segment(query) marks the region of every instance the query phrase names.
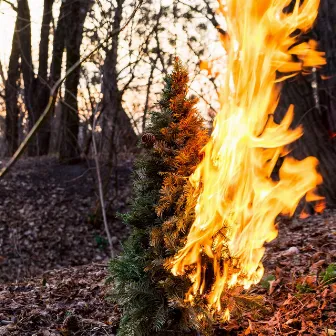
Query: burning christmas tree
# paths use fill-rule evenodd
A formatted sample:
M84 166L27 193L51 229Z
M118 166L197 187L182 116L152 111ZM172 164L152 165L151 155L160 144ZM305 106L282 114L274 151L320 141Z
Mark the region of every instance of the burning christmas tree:
M192 186L188 178L196 168L201 159L201 151L208 139L208 133L196 108L197 99L193 97L188 98L188 72L177 58L172 74L165 77L165 85L159 105L160 111L152 113L150 123L142 139L143 153L137 162L134 177L134 195L130 212L123 216L125 221L132 229L131 236L125 244L123 255L110 263L111 279L114 285L111 295L123 310L123 314L118 335L162 335L180 333L187 336L193 330L206 329L208 319L206 305L200 305L193 308L184 300L191 283L187 277L175 277L164 265L183 247L188 232L194 219L194 211L197 200L197 192Z
M281 214L292 215L301 199L320 201L315 187L323 182L316 169L318 162L313 156L300 161L288 156L289 145L302 135L302 128L291 129L294 110L293 105L278 125L273 118L281 90L281 81L324 64L323 53L317 51L315 41L302 42L301 38L312 26L317 15L319 0L286 1L282 0L229 0L220 4L219 11L225 20L228 33L221 41L227 53L227 67L223 74L223 84L220 94L221 108L215 119L212 135L209 139L195 108L195 100L187 97L188 74L178 61L171 76L167 77L158 112L153 113L151 123L142 141L146 151L138 162L135 177L135 194L131 211L123 218L133 229L122 256L111 262L111 275L114 285L113 296L124 310L119 335L154 335L180 334L187 335L187 331L200 330L206 334L211 324L211 318L216 317L227 320L238 301L244 297L241 293L260 281L263 274L262 260L265 242L269 242L277 236L276 217ZM284 158L276 180L272 176L279 158ZM247 305L248 295L240 302Z

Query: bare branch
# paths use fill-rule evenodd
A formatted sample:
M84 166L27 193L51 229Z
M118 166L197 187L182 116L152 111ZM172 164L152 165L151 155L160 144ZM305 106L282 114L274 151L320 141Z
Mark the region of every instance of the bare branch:
M100 203L103 217L104 226L111 252L111 257L114 258L115 254L112 238L109 229L107 221L105 204L104 197L103 187L100 168L96 140L94 132L95 132L96 125L97 121L97 112L100 104L97 104L96 107L95 111L93 111L93 118L92 137L92 141L94 154L94 158L96 167L97 178L99 194Z
M182 1L183 0L178 0L178 2L185 6L189 7L192 10L205 16L217 30L221 35L225 36L228 34L227 33L220 25L216 18L214 10L210 7L208 0L203 0L203 2L205 5L207 14L205 15L203 11L196 6L191 5Z
M28 144L32 139L33 137L43 124L48 116L55 102L58 90L61 85L66 78L83 63L88 59L95 53L104 46L105 43L113 36L122 32L131 21L142 4L144 0L140 0L138 4L129 18L125 24L121 28L111 32L105 39L90 52L82 58L75 63L66 73L64 77L59 79L52 87L50 93L49 101L44 111L21 144L12 157L8 162L5 167L2 168L0 172L0 178L4 177L5 175L20 157L23 153Z
M146 98L143 115L142 120L142 133L144 133L146 124L146 120L148 112L149 102L149 98L152 84L154 71L158 60L159 59L159 55L157 55L157 56L151 67L150 75L149 76L147 85Z
M6 79L4 74L3 67L0 59L0 78L2 79L3 83L4 85L6 81Z
M12 9L17 12L18 10L18 8L12 3L8 0L1 0L11 6Z

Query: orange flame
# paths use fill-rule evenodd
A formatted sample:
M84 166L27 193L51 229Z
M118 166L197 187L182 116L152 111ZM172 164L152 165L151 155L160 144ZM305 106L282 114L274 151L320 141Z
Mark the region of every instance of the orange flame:
M331 139L336 138L336 133L332 132L329 132L330 137Z
M316 213L320 214L323 213L326 207L326 203L324 199L322 200L318 200L320 201L316 202L315 206L311 206L313 205L311 203L309 207L308 205L308 209L304 208L301 212L299 216L300 219L305 219L309 217L311 216L309 215ZM309 212L308 210L310 206L311 210ZM307 205L306 206L307 208Z
M285 13L284 8L290 4L290 0L227 0L225 4L220 2L220 12L225 18L228 28L229 38L224 39L223 45L228 55L227 70L222 74L224 82L220 95L221 109L215 120L213 133L209 142L204 149L204 159L190 178L191 183L200 193L195 211L196 217L189 233L185 247L176 255L171 265L173 274L180 275L187 273L192 283L187 299L192 302L195 295L205 294L210 307L218 311L224 310L224 319L229 319L230 315L228 307L221 307L226 304L221 299L228 289L241 285L246 289L259 282L263 274L263 266L261 262L264 252L264 243L273 240L277 235L277 230L274 224L276 217L280 214L292 215L302 197L306 196L308 202L323 199L315 194L315 187L322 182L322 178L316 171L318 160L310 156L301 162L286 156L279 172L279 181L272 180L271 174L279 157L288 154L286 146L301 137L303 128L290 129L295 107L290 107L286 115L280 124L276 124L271 117L278 103L279 89L276 83L301 71L307 71L311 68L325 64L323 53L316 51L316 42L312 41L299 44L297 31L304 32L310 29L316 18L319 4L319 0L305 0L300 6L300 0L296 1L294 8L290 13ZM210 260L213 266L214 280L204 274ZM277 72L287 73L281 79L277 78Z
M321 200L323 201L319 201L316 205L314 209L316 213L322 213L325 209L326 208L326 204L325 200Z
M311 216L310 215L310 214L304 210L303 210L300 215L299 218L301 219L305 219Z

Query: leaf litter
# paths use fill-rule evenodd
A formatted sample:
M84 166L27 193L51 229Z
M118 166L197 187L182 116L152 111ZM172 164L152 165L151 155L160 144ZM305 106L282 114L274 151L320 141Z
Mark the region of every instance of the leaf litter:
M58 167L55 161L46 158L37 164L27 159L4 180L0 181L0 283L0 335L38 336L71 335L115 335L121 314L117 306L107 300L109 289L106 283L108 252L99 246L99 239L93 240L98 233L103 246L103 229L88 227L87 214L95 199L94 180L86 174L84 166L71 176L80 180L86 176L80 183L65 183L69 178L71 168ZM263 295L263 309L244 312L234 317L227 323L215 326L214 335L303 335L336 336L336 210L327 210L321 215L314 215L303 220L296 218L279 220L279 236L267 246L263 262L265 269L264 279L250 290L250 294ZM130 192L128 174L121 183L119 208L125 208ZM114 222L117 241L123 239L127 232L120 222ZM131 166L120 168L131 172ZM67 252L60 253L60 246Z

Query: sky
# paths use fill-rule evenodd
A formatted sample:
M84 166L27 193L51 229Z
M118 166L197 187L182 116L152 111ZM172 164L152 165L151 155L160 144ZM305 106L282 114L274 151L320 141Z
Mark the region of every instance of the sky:
M9 5L2 1L0 1L0 58L2 65L6 68L8 64L8 61L11 49L12 39L16 17L16 13ZM43 0L28 0L29 4L31 13L32 27L32 40L33 52L36 51L36 54L32 53L35 61L37 57L38 47L43 9ZM16 6L16 0L12 1Z

